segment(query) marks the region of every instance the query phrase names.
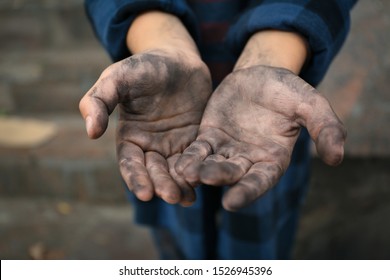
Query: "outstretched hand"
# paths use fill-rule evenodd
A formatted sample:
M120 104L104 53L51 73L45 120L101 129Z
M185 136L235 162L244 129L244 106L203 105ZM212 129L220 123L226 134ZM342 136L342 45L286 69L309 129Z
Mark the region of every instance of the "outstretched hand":
M107 128L109 115L113 112L114 108L119 104L119 119L117 131L117 155L121 174L129 189L141 200L148 201L155 195L170 203L191 204L195 199L195 194L193 189L186 181L176 174L174 166L179 155L195 140L202 115L211 91L210 75L206 66L199 59L180 51L154 50L135 55L109 66L102 74L95 84L80 101L80 110L86 122L87 132L90 138L99 138Z
M315 143L319 155L328 165L338 165L342 160L344 151L343 147L346 136L345 128L333 111L328 101L312 87L293 73L285 69L266 66L256 66L235 71L225 79L213 94L207 105L199 130L198 138L184 152L176 163L175 170L191 184L198 182L215 186L229 185L230 187L223 197L223 205L225 209L233 211L246 206L258 198L277 183L289 165L293 149L302 126L307 128L312 139Z

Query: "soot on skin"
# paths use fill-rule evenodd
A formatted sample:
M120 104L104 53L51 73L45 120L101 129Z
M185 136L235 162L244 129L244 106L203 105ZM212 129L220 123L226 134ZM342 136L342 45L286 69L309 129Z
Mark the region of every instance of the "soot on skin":
M162 55L153 53L147 53L128 58L120 62L125 66L121 68L116 81L116 89L120 98L120 102L124 105L127 112L132 113L140 114L149 112L155 108L157 96L166 99L171 97L178 93L181 88L188 88L187 92L186 99L190 98L193 104L197 104L198 96L191 90L190 85L186 85L188 80L192 79L190 71L178 61ZM202 71L198 69L193 69L193 71Z

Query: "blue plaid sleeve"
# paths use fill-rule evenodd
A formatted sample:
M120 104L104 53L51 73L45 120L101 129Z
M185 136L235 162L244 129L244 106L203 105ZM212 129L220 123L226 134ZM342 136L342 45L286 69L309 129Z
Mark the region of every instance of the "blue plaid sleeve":
M160 10L176 15L182 20L192 36L197 37L197 29L194 15L184 0L114 0L85 0L85 6L86 12L97 36L113 60L117 61L129 56L130 54L126 46L126 36L128 29L136 15L144 11L153 9Z
M252 1L251 7L244 13L240 17L228 32L227 42L232 49L236 54L241 52L246 42L252 34L258 31L266 29L274 29L298 32L306 38L309 44L311 51L311 59L302 71L301 76L311 84L316 85L320 82L334 57L340 49L344 41L349 30L350 20L349 12L357 0L260 0Z

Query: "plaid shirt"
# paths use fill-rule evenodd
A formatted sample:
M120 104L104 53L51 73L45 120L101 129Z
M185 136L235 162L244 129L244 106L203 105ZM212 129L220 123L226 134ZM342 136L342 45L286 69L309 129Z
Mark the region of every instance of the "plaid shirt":
M300 74L303 79L315 86L320 82L345 39L349 29L349 12L357 0L171 0L86 0L86 10L96 34L115 62L130 55L125 43L127 30L136 15L146 10L157 9L177 15L182 21L197 43L203 58L210 68L215 86L231 71L237 58L251 35L261 29L275 29L298 32L307 39L311 52L311 58ZM306 192L309 178L309 139L307 130L303 130L295 147L290 167L277 185L249 207L233 213L223 210L220 202L225 188L198 187L196 204L188 208L168 204L156 198L149 202L141 202L129 194L135 208L135 219L138 223L152 226L163 258L204 259L284 259L290 256L299 214L299 210Z

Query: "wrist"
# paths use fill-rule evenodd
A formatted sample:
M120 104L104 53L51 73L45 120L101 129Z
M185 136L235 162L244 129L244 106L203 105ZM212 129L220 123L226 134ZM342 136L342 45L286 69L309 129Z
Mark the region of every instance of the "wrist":
M172 52L178 51L183 52L192 57L201 57L195 43L185 27L180 20L174 15L168 13L152 10L154 11L148 11L137 16L128 30L126 41L129 51L134 54L157 49Z
M298 33L275 30L264 30L256 33L249 39L242 53L235 66L235 70L252 67L253 66L259 65L283 68L287 69L298 75L305 63L309 55L309 49L306 40Z

